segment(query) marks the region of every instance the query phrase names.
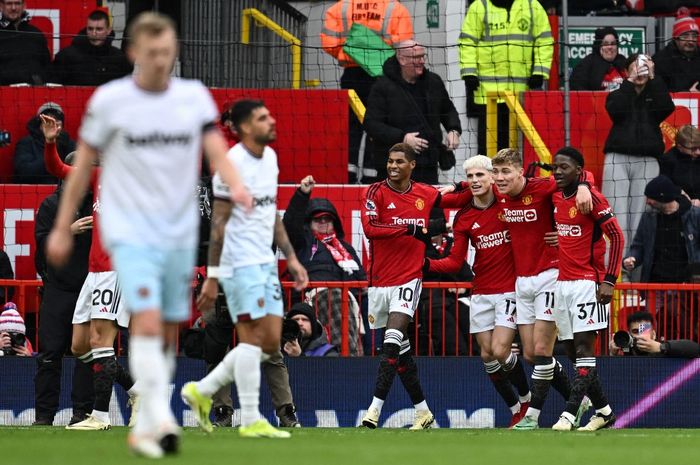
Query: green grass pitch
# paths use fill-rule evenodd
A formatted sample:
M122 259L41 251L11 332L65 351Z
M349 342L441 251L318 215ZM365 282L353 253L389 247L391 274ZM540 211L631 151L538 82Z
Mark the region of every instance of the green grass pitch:
M523 432L505 430L441 429L415 432L399 429L304 428L293 430L293 438L286 440L256 439L240 439L235 428L218 429L210 436L193 428L186 428L183 434L180 454L163 459L165 464L272 465L340 465L473 464L542 465L551 464L580 465L700 464L700 429L648 429L606 430L596 433L560 433L545 429ZM145 462L131 456L126 449L127 429L121 426L105 432L67 431L60 427L0 427L0 462L4 465L106 465Z

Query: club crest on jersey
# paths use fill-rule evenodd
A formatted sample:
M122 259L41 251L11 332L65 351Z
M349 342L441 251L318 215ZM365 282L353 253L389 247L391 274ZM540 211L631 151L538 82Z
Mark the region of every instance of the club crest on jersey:
M425 205L425 203L423 199L417 199L415 203L415 207L420 211L421 211L424 209Z
M374 202L372 200L368 199L367 198L365 205L365 207L367 210L374 211L376 210L376 206Z
M532 203L533 199L531 195L525 195L522 199L522 203L525 205L529 205Z
M572 218L576 217L577 213L577 208L575 207L571 207L569 210L569 217Z
M498 221L499 219L502 222L506 222L505 216L503 212L502 211L497 214Z

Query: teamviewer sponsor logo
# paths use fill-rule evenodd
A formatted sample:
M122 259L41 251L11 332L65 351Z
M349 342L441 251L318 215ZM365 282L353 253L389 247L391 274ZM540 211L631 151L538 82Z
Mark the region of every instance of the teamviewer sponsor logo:
M491 234L485 235L481 235L477 236L477 240L475 246L478 249L485 249L502 245L510 242L510 231L500 231Z
M580 225L557 224L557 228L558 236L567 237L580 237L582 233Z
M414 224L421 227L425 227L425 220L422 218L408 218L392 217L393 224L407 225L408 224Z
M505 221L511 223L533 222L538 220L536 209L504 209L503 213Z

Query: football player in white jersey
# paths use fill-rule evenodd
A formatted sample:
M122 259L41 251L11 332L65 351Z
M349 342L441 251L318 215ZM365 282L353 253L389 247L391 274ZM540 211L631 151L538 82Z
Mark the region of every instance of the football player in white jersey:
M81 126L75 169L68 177L54 227L47 244L48 257L56 267L65 263L73 246L69 228L75 206L86 190L94 160L101 156L102 240L110 254L122 288L124 299L131 314L130 369L140 388L141 408L137 421L127 439L133 453L153 458L178 451L179 429L170 407L169 382L175 370L175 347L178 323L190 317L189 299L195 260L199 209L194 193L199 174L200 155L202 147L212 166L231 187L230 199L248 211L252 210L252 198L243 185L237 170L226 158L227 143L215 124L218 112L210 94L200 82L169 77L177 54L177 39L173 20L155 13L144 13L135 19L129 29L130 44L129 55L138 70L135 74L106 84L98 88L90 99Z
M295 287L301 291L308 283L308 274L297 258L277 211L278 168L276 152L266 145L276 139L275 120L261 101L240 100L231 107L230 118L241 141L229 150L228 157L238 170L245 185L254 197L255 211L248 216L240 205L230 203L229 187L218 172L213 178L212 185L215 199L213 204L211 233L209 245L207 276L197 303L201 311L205 311L211 308L216 298L220 281L227 299L228 308L237 331L239 344L226 355L220 364L199 382L190 382L184 385L181 392L183 399L192 409L201 427L206 431L213 430L209 415L212 403L211 396L223 386L235 382L241 407L241 427L238 433L243 437L289 438L290 433L273 428L259 413L260 363L279 350L280 344L283 310L282 295L278 276L276 259L272 248L275 244L286 257L288 269L295 280Z

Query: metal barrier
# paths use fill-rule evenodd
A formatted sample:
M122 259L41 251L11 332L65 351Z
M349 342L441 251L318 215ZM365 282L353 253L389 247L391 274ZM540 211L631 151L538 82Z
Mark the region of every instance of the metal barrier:
M617 283L611 306L609 330L600 332L597 355L609 355L608 343L613 332L627 328L626 318L634 312L647 311L655 318L658 339L690 339L700 343L700 284L667 284ZM314 308L332 343L338 346L342 356L376 355L383 341L383 330L371 330L363 336L367 305L367 281L327 282L311 282L303 292L294 291L292 282L282 282L285 293L285 309L298 302L307 301ZM461 282L424 282L421 300L411 327L412 343L415 355L434 356L462 356L478 354L478 347L469 333L468 297L471 283ZM40 295L38 291L43 285L40 280L16 280L2 279L0 287L7 298L11 287L14 292L12 298L26 322L29 335L36 349L40 346L38 335Z
M180 59L183 76L199 79L210 87L253 88L297 88L302 78L300 48L297 63L291 59L288 43L281 40L278 32L282 31L296 38L306 38L307 18L288 3L280 0L182 0L181 49ZM252 8L268 19L257 23L268 22L276 25L278 29L272 30L265 27L250 27L249 13ZM247 37L251 46L240 40L247 26ZM292 45L292 51L299 47Z

